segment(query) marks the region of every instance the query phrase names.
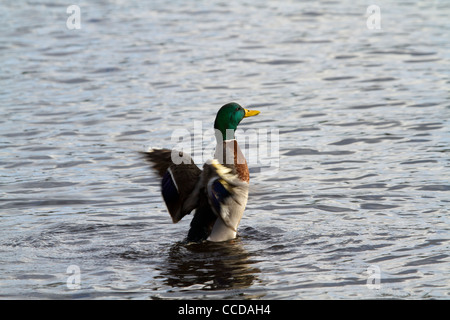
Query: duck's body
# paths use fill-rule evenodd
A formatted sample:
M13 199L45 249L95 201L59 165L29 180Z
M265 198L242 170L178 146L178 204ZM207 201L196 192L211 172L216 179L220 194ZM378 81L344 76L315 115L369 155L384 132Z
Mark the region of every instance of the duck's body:
M256 115L259 111L250 111L233 102L221 107L217 115L215 123L217 143L215 155L215 159L204 164L202 170L196 166L190 156L182 152L166 149L152 149L144 153L147 159L152 163L154 168L162 178L161 188L163 198L174 223L179 221L193 210L195 211L186 240L190 242L199 242L204 240L215 241L223 241L235 238L237 233L237 228L243 215L248 198L249 180L249 172L246 160L234 136L234 131L241 120L245 117ZM225 139L230 135L228 130L232 130L231 139Z

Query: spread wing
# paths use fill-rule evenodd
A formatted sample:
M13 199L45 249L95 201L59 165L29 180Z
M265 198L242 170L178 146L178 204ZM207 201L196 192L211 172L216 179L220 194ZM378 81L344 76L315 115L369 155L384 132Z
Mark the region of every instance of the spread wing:
M151 163L154 170L162 177L161 186L161 192L166 205L174 223L179 221L197 207L198 203L199 183L201 171L194 163L190 156L182 152L166 149L152 149L147 152L142 152L143 156Z
M247 202L248 194L248 183L245 182L239 179L237 175L232 173L232 170L218 163L217 160L213 160L209 168L217 174L209 180L207 186L207 194L210 205L216 215L229 227L235 231L244 211Z

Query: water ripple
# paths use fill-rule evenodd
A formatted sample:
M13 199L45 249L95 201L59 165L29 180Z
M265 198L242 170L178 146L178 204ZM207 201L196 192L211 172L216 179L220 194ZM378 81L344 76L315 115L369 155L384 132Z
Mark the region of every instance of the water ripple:
M299 2L155 2L132 1L81 3L82 29L68 30L65 25L67 17L58 4L2 1L0 11L7 14L1 28L0 188L1 252L0 278L2 298L149 299L304 299L375 299L380 298L449 299L449 240L449 168L448 21L445 3L391 2L387 11L382 7L382 30L369 30L366 26L365 7L358 8L352 1ZM241 121L244 132L266 129L279 133L275 168L262 161L250 164L251 182L248 204L235 240L220 244L189 245L183 242L191 216L173 225L160 195L159 180L135 153L153 146L174 147L173 131L183 129L189 131L184 143L195 142L194 123L202 122L203 130L211 129L217 107L232 100L262 112L257 118ZM71 264L81 267L81 289L74 291L67 289L67 269ZM380 268L381 288L373 291L367 284L370 266Z

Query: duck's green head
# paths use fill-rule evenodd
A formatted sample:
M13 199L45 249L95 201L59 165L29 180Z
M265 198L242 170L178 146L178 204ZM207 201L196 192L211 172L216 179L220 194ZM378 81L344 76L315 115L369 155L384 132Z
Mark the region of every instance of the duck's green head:
M238 125L243 118L258 115L261 111L252 110L248 110L242 107L238 103L232 102L221 107L217 114L214 125L214 128L218 130L222 135L223 141L235 138L234 133ZM216 136L218 134L216 130Z

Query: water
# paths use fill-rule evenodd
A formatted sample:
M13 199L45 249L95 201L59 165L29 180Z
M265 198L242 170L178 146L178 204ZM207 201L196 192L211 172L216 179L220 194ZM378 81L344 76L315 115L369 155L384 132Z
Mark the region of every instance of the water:
M0 5L0 91L1 95L0 138L0 298L156 299L160 298L213 299L340 299L367 298L448 299L450 294L449 159L450 6L447 1L378 1L381 11L381 30L369 30L366 26L368 1L240 1L230 2L158 1L80 1L81 29L67 30L67 1L3 1ZM159 194L159 185L153 173L135 153L150 147L173 147L171 136L175 129L193 130L194 121L201 121L204 130L212 125L217 108L231 100L262 111L258 117L243 120L241 129L279 129L279 168L276 174L267 174L257 165L251 165L251 192L237 240L219 244L185 245L181 243L187 232L190 218L173 225ZM79 289L71 287L73 274L66 272L69 266L80 267Z

